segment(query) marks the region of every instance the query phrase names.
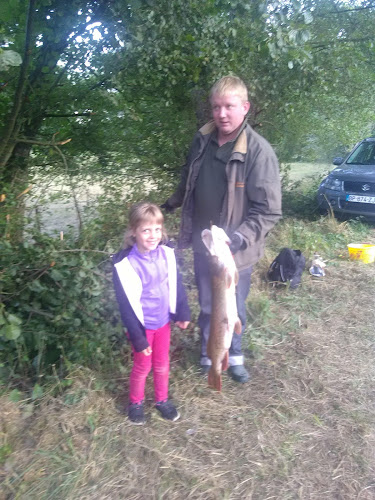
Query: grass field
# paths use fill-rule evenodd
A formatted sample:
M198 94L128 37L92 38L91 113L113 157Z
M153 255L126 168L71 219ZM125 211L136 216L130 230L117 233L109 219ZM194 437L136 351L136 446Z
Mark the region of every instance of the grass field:
M248 323L244 338L245 363L253 376L248 384L238 385L225 375L221 393L210 390L198 371L199 341L197 293L194 285L191 254L188 250L180 255L193 318L187 332L173 328L170 393L181 413L181 419L174 424L161 420L153 408L152 379L148 381L146 397L147 424L140 428L131 425L126 417L131 360L129 347L122 347L122 363L99 372L87 366L72 365L64 378L58 377L38 391L32 390L21 380L0 391L0 500L181 500L375 500L375 414L374 410L375 376L374 354L375 340L374 323L375 265L348 260L347 243L364 241L375 243L375 226L357 221L339 222L331 218L304 219L286 216L269 235L265 255L255 268L248 304ZM266 272L273 259L284 246L301 249L307 260L300 287L293 291L287 286L273 287L266 281ZM309 264L316 250L327 263L325 278L315 278L309 274ZM308 167L292 167L296 176L304 176ZM172 235L178 224L170 215L167 220Z
M290 173L290 178L293 182L301 180L305 178L324 174L333 169L335 165L326 163L304 163L293 163L287 164L291 166Z
M249 384L239 386L225 376L222 393L211 391L197 369L199 345L196 322L197 300L195 288L189 287L189 298L195 319L187 332L174 331L171 355L171 395L182 413L181 420L173 424L160 420L152 406L152 385L150 380L147 391L147 426L140 428L132 426L126 418L126 408L130 355L125 351L122 372L96 373L85 367L74 367L64 380L59 380L40 396L9 390L0 395L0 500L64 499L159 500L190 499L219 500L312 499L369 500L375 498L375 415L373 407L375 390L375 366L373 361L375 312L373 305L375 266L347 260L346 242L363 237L374 241L374 229L370 226L355 227L328 218L315 222L283 221L271 235L265 256L255 270L248 308L249 323L245 337L246 364L253 374ZM327 275L322 279L313 278L306 270L300 288L293 292L286 287L272 289L263 277L278 248L297 243L308 259L317 243L327 261ZM186 281L191 282L191 261L185 255Z

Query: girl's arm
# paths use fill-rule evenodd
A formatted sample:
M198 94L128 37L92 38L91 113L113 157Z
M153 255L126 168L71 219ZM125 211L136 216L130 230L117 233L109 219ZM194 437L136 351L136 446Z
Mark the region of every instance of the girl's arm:
M147 348L142 351L142 353L146 356L147 356L151 355L152 351L151 347L149 345Z
M182 281L182 277L180 273L177 268L177 296L176 313L174 318L175 322L180 328L185 329L188 325L190 321L191 317L190 310L188 303L186 292Z
M141 352L148 349L150 347L147 340L145 330L143 326L136 316L132 308L121 284L115 265L113 268L113 280L115 292L123 324L128 332L129 339L133 346L136 352Z

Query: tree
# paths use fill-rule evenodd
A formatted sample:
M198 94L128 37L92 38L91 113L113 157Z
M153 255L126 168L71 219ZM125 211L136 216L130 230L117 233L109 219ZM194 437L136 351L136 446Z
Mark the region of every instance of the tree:
M375 3L370 1L352 1L328 0L316 1L304 2L286 2L272 1L263 3L270 19L268 47L277 70L278 98L267 108L277 119L277 127L271 127L267 131L274 142L279 144L281 157L289 160L298 157L327 159L341 148L341 153L352 146L358 140L371 132L375 119L374 106L375 102L373 89L375 81L373 39L372 31L375 19Z
M60 0L43 1L29 0L26 18L23 2L17 2L18 10L13 13L12 23L8 22L6 27L8 36L15 50L23 55L23 61L19 73L13 69L7 74L8 80L2 109L7 115L2 128L2 136L0 144L0 171L2 179L9 182L17 170L26 171L29 154L33 144L57 146L51 137L40 137L39 133L46 120L63 116L75 118L80 115L89 115L89 110L80 108L79 104L83 89L87 90L86 81L95 76L95 84L91 83L91 91L102 83L99 75L95 75L96 67L84 65L91 51L116 50L120 42L113 37L105 36L97 40L93 39L94 30L108 30L106 23L110 18L107 2L101 1L84 2L77 0L67 2ZM62 87L68 84L70 91L70 99L61 99ZM8 9L14 9L14 2L8 1ZM23 29L26 34L23 41ZM79 74L79 80L75 75Z
M24 55L21 68L9 68L6 75L8 84L2 93L1 113L7 115L2 132L0 170L3 180L11 180L17 171L26 172L32 145L35 153L53 151L57 162L64 166L58 142L73 139L64 149L64 153L77 159L82 155L96 155L98 168L106 168L134 160L145 165L173 171L181 162L193 131L206 117L206 92L218 77L228 73L238 74L248 84L253 105L250 119L276 146L282 158L294 157L308 136L312 145L319 143L319 131L328 128L334 131L341 122L339 143L348 142L349 133L360 134L359 122L369 123L373 119L363 103L373 102L373 93L365 91L373 86L373 56L371 32L374 14L373 2L329 0L299 2L290 0L241 2L233 0L211 0L204 2L193 0L131 0L94 1L29 0L27 17L24 1L7 0L2 30L10 49Z

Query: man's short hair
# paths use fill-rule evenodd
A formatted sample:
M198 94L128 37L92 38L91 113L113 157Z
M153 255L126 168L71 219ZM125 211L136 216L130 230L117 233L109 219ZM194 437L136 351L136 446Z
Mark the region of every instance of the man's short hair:
M214 84L211 89L210 94L210 101L214 94L221 96L228 94L234 94L240 97L241 101L244 102L248 101L248 93L247 88L245 84L239 77L233 76L228 75L223 77Z

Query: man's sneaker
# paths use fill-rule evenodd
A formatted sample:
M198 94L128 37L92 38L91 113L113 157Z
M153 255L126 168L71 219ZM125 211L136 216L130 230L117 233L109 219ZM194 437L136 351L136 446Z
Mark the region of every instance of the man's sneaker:
M145 417L144 412L143 401L139 403L130 403L128 409L128 417L131 422L135 425L144 425L145 423Z
M180 414L179 413L173 404L170 400L166 400L164 401L156 402L155 407L160 413L163 418L167 420L174 421L178 420L180 418Z
M228 373L231 378L235 381L241 383L245 383L249 380L250 376L248 372L243 365L233 365L235 366L230 366L228 369Z

